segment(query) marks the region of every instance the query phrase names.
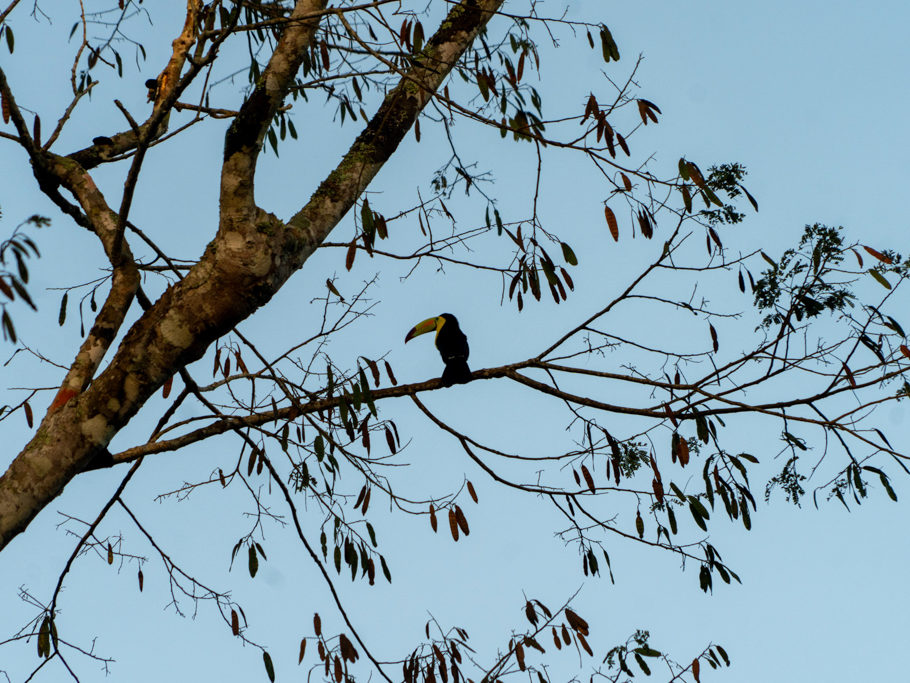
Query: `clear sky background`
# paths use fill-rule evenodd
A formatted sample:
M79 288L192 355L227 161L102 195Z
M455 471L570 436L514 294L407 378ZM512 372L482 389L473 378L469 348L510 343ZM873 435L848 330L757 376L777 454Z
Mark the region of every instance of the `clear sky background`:
M730 670L702 674L710 682L906 680L904 653L910 625L907 479L893 470L898 505L877 489L868 503L848 513L836 502L794 508L777 495L753 516L753 530L714 519L710 540L743 578L743 586L716 583L713 596L698 589L697 566L681 573L676 558L622 542L609 545L616 580L584 578L575 552L552 535L562 524L542 502L495 488L447 436L438 433L408 404L388 408L413 441L402 458L414 466L395 475L405 493L442 494L471 478L481 499L478 507L463 501L472 534L455 545L446 534L433 535L426 520L376 510L374 522L393 574L392 586L339 583L353 620L378 657L397 657L422 637L426 619L464 627L487 659L523 621L524 594L556 607L578 589L577 610L590 621L596 653L622 641L637 627L651 630L653 646L687 662L711 641L723 644L734 662ZM568 15L607 22L624 57L606 73L619 79L641 53L640 94L661 106L661 121L634 136L633 151L655 151L655 172L670 172L681 155L701 163L739 161L750 169L746 184L762 210L722 236L733 253L760 247L775 256L796 242L805 223L844 225L851 241L908 252L907 214L902 202L910 176L906 159L910 138L902 113L908 106L910 51L905 34L910 14L904 2L646 2L574 4ZM590 169L556 155L545 169L541 211L545 223L565 231L581 262L573 274L578 294L559 307L544 303L516 316L513 306L500 307L497 280L451 269L443 276L426 266L405 282L402 269L360 258L353 272L345 275L342 250L320 251L267 308L241 327L269 352L279 352L298 319L304 337L326 277L337 274L344 294L381 269L372 319L331 346L340 359L388 354L401 382L438 375L440 361L428 338L402 347L403 334L417 321L447 310L457 314L470 340L472 369L517 361L540 350L563 327L588 315L603 297L620 291L660 243L611 243L602 220L603 184ZM233 463L236 445L226 438L150 460L127 491L128 500L186 570L218 589L232 587L250 622L249 638L268 645L281 681L304 679L295 657L300 637L312 634L311 612L320 611L328 632L342 628L318 575L286 530L269 528L262 542L269 556L254 581L241 563L228 575L229 550L246 529L245 506L206 489L184 503L154 497ZM266 680L259 651L241 647L206 604L195 619L174 616L159 563L124 517L112 516L101 532L127 536L126 550L149 557L144 593L137 592L135 564L109 567L102 557L83 558L66 581L60 629L117 660L107 681ZM53 216L53 226L38 236L44 257L31 268L38 315L17 308L17 325L25 342L57 362L69 363L80 333L73 307L62 331L55 325L61 292L48 289L96 278L97 244L53 211L38 192L18 148L0 139L2 234L34 212ZM197 255L214 230L223 125L215 123L169 165L174 150L152 153L137 194L134 217L179 256ZM122 478L121 470L79 476L0 557L0 641L34 614L16 595L20 585L47 600L74 541L59 525L59 511L91 520ZM486 381L428 395L426 404L454 425L475 430L496 445L535 454L557 451L567 443L557 405ZM259 203L283 218L293 214L360 128L325 128L326 112L303 106L294 120L302 140L265 159L257 175ZM41 111L46 129L59 113L59 65L71 57L65 41L72 19L55 19L57 43L20 8L12 17L18 48L11 58L0 45L0 61L21 101ZM462 121L455 128L462 150L497 177L494 192L507 219L526 217L534 160L532 147L488 146L494 138ZM440 162L439 136L430 132L419 146L410 137L372 187L371 204L387 215L412 203ZM538 88L552 105L583 90L609 94L598 51L550 46L540 36L545 75ZM58 385L62 371L18 357L2 369L3 404L22 399L15 387ZM745 421L736 427L761 461L754 482L780 468L777 427ZM112 104L104 115L78 118L59 149L72 150L123 127ZM126 95L114 78L95 93L98 102L120 97L142 112L143 80L156 72L171 38L147 46L150 64ZM19 683L37 662L33 644L0 648L0 670ZM884 408L879 423L899 450L910 444L906 405ZM0 458L3 468L30 436L21 415L0 424L6 447ZM633 335L661 334L662 323L628 308L611 321ZM112 451L144 440L164 402L154 400L150 414L117 436ZM744 322L719 331L729 354L747 344L754 324ZM707 291L724 306L748 308L731 278L725 289ZM577 662L565 654L552 659L553 681L564 680ZM98 184L114 191L122 169L98 170ZM81 662L82 681L105 679L95 664ZM565 2L540 2L540 13L560 14ZM221 106L236 106L236 92L224 86ZM337 230L338 242L351 238L350 217ZM401 221L392 229L417 232L416 224ZM211 355L194 372L207 379ZM36 680L64 680L58 668ZM45 42L35 51L28 39L40 36ZM174 22L157 28L170 37Z

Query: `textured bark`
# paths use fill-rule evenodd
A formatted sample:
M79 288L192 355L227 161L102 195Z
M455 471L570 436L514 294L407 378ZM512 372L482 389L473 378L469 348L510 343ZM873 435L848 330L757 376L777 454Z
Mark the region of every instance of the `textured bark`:
M300 1L292 15L300 20L288 24L260 81L227 134L221 186L221 212L217 235L184 279L170 287L130 329L108 366L85 390L46 414L34 437L0 479L0 550L7 545L85 466L137 412L147 399L177 370L201 357L210 344L266 303L327 237L401 142L421 110L484 25L499 8L504 0L462 0L452 10L339 164L297 214L286 224L254 205L253 184L256 162L268 124L290 88L326 2L322 0Z
M169 112L183 88L187 85L191 79L187 79L181 82L181 75L189 51L196 39L196 30L203 5L201 0L187 0L187 13L182 31L172 43L172 54L166 66L157 79L157 85L152 112L148 119L137 127L111 136L103 141L72 153L69 158L77 163L83 170L90 170L115 155L121 155L137 148L141 140L148 137L156 138L166 132Z

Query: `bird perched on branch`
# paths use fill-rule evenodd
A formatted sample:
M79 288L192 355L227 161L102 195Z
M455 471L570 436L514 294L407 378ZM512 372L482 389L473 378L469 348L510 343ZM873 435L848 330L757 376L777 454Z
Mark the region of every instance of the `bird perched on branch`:
M448 313L444 313L438 316L420 322L409 331L405 339L405 344L418 335L436 331L435 344L445 364L445 368L441 379L443 386L449 387L456 383L467 383L472 379L470 370L467 363L469 352L469 347L466 336L461 330L458 322L454 315Z

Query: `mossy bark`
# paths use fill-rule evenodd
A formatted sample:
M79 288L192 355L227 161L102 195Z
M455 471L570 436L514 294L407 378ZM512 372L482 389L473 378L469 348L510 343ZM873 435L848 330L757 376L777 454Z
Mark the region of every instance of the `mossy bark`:
M316 28L316 19L291 23L281 37L259 87L251 94L226 137L218 233L197 263L181 281L170 287L130 328L106 369L84 390L47 413L35 435L0 479L0 550L7 545L110 441L161 385L179 369L200 358L211 344L266 303L327 237L400 144L419 114L481 29L501 5L504 0L464 0L454 7L341 161L301 209L287 224L253 204L253 181L259 150L272 117L288 92ZM323 0L300 1L294 11L304 17L325 5Z

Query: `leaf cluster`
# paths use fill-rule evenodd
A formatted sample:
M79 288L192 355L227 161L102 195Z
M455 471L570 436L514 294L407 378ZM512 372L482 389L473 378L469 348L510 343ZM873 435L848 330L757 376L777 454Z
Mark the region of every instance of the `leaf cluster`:
M9 238L0 243L0 292L7 300L1 303L0 326L2 326L4 339L16 343L17 336L8 305L18 297L34 310L38 310L26 287L29 281L29 272L26 259L40 257L40 252L32 238L22 232L22 228L27 225L39 228L49 225L49 218L37 215L33 215L17 227ZM6 267L11 260L16 265L14 270Z
M791 317L797 321L814 318L825 312L842 312L853 305L856 298L847 281L838 280L841 271L837 268L845 258L843 227L830 227L818 223L806 226L798 247L786 250L777 262L765 257L771 266L756 283L753 292L755 305L760 311L771 310L762 320L762 327L791 323Z

